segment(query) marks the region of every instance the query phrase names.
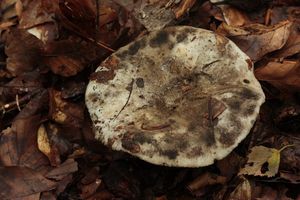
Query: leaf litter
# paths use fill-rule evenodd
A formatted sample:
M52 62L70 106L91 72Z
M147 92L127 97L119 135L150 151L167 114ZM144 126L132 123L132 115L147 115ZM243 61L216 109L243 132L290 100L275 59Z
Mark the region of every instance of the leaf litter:
M54 1L25 1L3 0L0 4L0 102L1 112L0 129L0 199L28 199L173 199L299 199L300 168L299 109L300 96L299 89L299 2L291 0L255 1L226 1L222 2L183 0L158 1L154 0L98 1L87 0L81 1L58 0ZM123 153L113 151L95 140L90 120L84 105L84 92L90 76L102 61L114 51L152 30L159 30L172 25L187 25L211 30L227 36L253 60L256 77L260 80L267 99L250 134L233 152L223 159L208 167L191 169L185 168L171 168L152 165ZM283 150L278 150L288 145L293 145ZM254 162L252 167L249 162Z

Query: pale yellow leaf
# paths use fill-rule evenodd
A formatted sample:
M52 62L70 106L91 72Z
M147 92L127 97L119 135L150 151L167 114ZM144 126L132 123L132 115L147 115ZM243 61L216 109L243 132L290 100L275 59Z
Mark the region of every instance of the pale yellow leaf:
M278 172L280 161L280 152L286 148L291 146L293 145L287 145L285 146L279 150L262 146L256 146L251 149L251 153L248 156L248 160L245 166L240 170L239 174L249 175L260 176L264 176L271 177L275 176ZM265 172L262 168L265 163L266 163L266 170Z

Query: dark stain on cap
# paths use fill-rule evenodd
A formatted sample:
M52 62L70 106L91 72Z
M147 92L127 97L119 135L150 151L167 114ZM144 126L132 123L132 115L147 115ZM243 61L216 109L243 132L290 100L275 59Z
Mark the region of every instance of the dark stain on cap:
M157 47L159 47L164 44L168 42L169 40L169 35L167 31L163 30L161 31L159 31L156 35L155 37L150 40L149 45L154 48Z

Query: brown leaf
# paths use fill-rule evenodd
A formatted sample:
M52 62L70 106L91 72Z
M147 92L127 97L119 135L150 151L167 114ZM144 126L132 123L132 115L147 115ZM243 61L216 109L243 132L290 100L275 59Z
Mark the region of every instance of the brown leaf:
M224 22L220 25L217 31L227 36L239 46L253 61L257 61L262 58L266 54L282 48L285 44L289 36L290 32L290 28L292 24L290 21L285 21L270 27L259 24L253 24L241 27L235 27L227 25Z
M58 123L61 124L77 127L81 127L83 123L84 117L84 109L83 105L79 104L72 103L64 100L61 97L61 92L53 89L49 91L50 95L50 110L49 112L52 119Z
M6 63L7 63L6 67L8 71L15 75L21 74L25 72L33 71L40 63L41 60L40 57L41 41L34 36L28 33L27 31L13 28L8 31L5 36L5 44L6 42L5 52L8 58L7 57Z
M94 199L101 200L110 200L115 198L113 194L112 194L108 191L107 190L103 190L98 192L92 196L86 199L89 200L96 200Z
M255 75L257 79L269 82L271 84L279 89L283 91L296 91L300 89L300 63L299 61L287 60L283 60L282 62L278 61L272 61L268 62L265 66L257 68L255 71Z
M251 190L251 186L249 181L245 178L243 178L241 182L242 183L239 183L237 187L231 192L229 198L228 196L227 200L252 200Z
M41 118L40 113L45 105L45 103L48 99L47 92L44 91L36 95L24 108L16 117L12 123L11 129L7 130L1 139L0 144L0 151L1 155L0 158L6 166L10 166L15 165L26 166L35 169L48 164L46 157L38 150L37 145L37 131Z
M180 5L177 7L176 8L174 12L175 12L175 16L177 20L178 19L191 9L194 4L195 4L196 0L181 0Z
M53 169L46 174L45 177L57 180L61 180L70 174L71 174L77 171L78 170L78 166L76 161L73 159L68 159L59 166Z
M33 27L39 25L47 23L54 23L54 14L56 10L57 8L58 10L58 2L55 0L22 0L22 12L20 16L19 17L19 27L23 29L28 29Z
M226 176L229 179L235 174L238 172L242 158L234 152L231 153L223 159L218 161L217 162L216 164L220 171L222 176Z
M1 189L0 198L3 199L8 199L24 197L34 194L54 189L56 187L56 183L47 179L39 173L29 168L23 167L0 167L0 191Z
M226 183L227 179L226 177L216 175L209 172L206 172L201 175L188 184L187 187L189 191L194 192L198 190L207 186L218 184L222 184Z
M171 8L168 4L169 0L163 0L159 1L141 1L141 3L137 2L131 6L129 0L128 2L124 1L119 1L119 3L123 6L127 8L131 7L130 11L131 11L133 16L149 31L158 30L162 29L172 22L175 18L175 14L173 12Z
M42 124L41 124L38 130L37 135L37 142L39 150L45 155L47 156L52 166L58 166L60 163L60 156L57 148L51 144L49 139L48 134L44 125Z
M81 192L80 197L83 199L85 199L91 196L96 193L97 189L99 188L102 183L101 179L96 179L95 181L87 185L83 185L81 188Z
M227 5L222 5L218 6L220 7L223 13L224 18L226 23L231 26L237 27L242 26L248 24L249 24L250 20L249 22L248 16L245 13L240 10L239 10L234 7Z
M274 57L281 58L286 58L286 57L294 55L300 52L300 22L296 23L294 23L291 28L291 32L289 37L285 45L273 55Z
M84 69L86 67L93 61L98 59L102 56L104 52L96 46L90 42L86 42L79 38L74 36L67 39L58 41L50 42L45 45L43 52L44 63L49 66L53 73L66 77L73 76Z

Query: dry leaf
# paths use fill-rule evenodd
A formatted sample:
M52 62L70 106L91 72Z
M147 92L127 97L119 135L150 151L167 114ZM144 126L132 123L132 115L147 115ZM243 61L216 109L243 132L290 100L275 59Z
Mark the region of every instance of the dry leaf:
M181 0L180 5L176 8L174 12L175 12L175 16L177 20L178 19L191 9L194 4L195 4L196 0Z
M60 163L60 158L59 153L57 148L52 145L51 145L45 126L42 124L41 124L38 130L37 135L37 141L38 147L41 152L47 156L52 166L58 166Z
M224 35L228 37L240 47L253 61L257 61L262 58L266 54L279 49L284 46L288 38L290 33L290 28L293 22L288 21L284 21L273 26L266 26L259 24L253 24L241 27L237 27L226 25L228 24L223 23L219 26L217 32Z
M272 177L276 175L278 171L280 162L280 152L286 148L290 146L288 145L278 150L273 148L269 148L262 146L256 146L251 149L251 153L248 156L248 160L245 166L246 167L241 168L239 174L247 175L262 176ZM265 167L266 169L263 168Z
M48 191L53 189L56 187L56 183L47 179L41 174L35 170L29 168L23 167L0 167L0 199L9 199L25 197L29 195L35 194L44 191Z
M68 159L59 166L49 171L45 176L46 177L51 179L60 180L64 179L64 178L73 173L77 171L78 171L78 166L77 162L73 159Z
M4 165L5 166L17 166L15 165L26 166L35 169L39 168L48 164L47 158L38 150L37 145L37 132L41 118L40 114L43 110L45 105L48 100L47 94L45 91L36 95L23 109L15 118L12 123L11 128L6 130L1 138L0 145L0 158Z
M192 192L196 192L195 191L205 187L208 186L218 184L222 184L226 183L227 179L226 177L222 176L218 176L218 175L207 172L198 177L187 185L188 190Z
M233 192L231 192L229 198L226 200L251 200L251 186L249 181L245 178L243 178L242 182L235 188Z
M6 60L6 69L14 75L19 75L25 72L29 72L34 70L41 62L40 55L41 45L41 41L34 36L28 33L27 31L18 29L11 29L5 33L5 40L6 44L5 48L5 52L8 58Z
M72 103L62 99L61 96L61 92L53 89L49 91L50 95L50 111L51 118L55 121L60 124L67 125L75 127L81 127L84 119L84 109L83 105L79 104Z
M269 82L271 84L279 89L283 91L298 91L300 88L300 62L298 61L289 60L285 60L281 62L277 61L272 61L268 62L265 66L257 68L255 71L255 75L257 79Z
M249 23L250 22L246 14L240 10L239 10L234 7L227 5L219 5L219 6L221 9L222 10L225 21L228 25L238 27L238 26L242 26Z

